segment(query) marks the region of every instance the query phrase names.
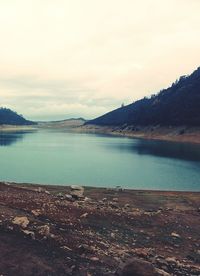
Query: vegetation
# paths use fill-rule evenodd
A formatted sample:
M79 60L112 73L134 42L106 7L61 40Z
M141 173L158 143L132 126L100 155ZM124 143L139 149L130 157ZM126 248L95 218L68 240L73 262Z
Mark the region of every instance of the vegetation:
M146 97L131 104L120 108L110 112L102 116L88 122L86 124L107 125L121 125L125 124L130 125L142 125L140 126L155 125L167 126L171 125L174 126L179 125L200 126L200 67L189 76L182 76L170 87L161 91L157 94L153 95L149 98Z
M0 125L4 124L13 125L30 125L37 124L31 121L26 120L22 115L20 115L13 111L7 108L0 108Z

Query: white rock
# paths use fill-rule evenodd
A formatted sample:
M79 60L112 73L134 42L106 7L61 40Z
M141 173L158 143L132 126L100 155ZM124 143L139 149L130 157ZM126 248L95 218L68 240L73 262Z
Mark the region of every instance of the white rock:
M171 235L173 237L180 238L180 235L174 232L172 232Z
M14 224L21 226L22 228L26 228L28 226L29 222L29 221L27 217L15 217L12 222Z

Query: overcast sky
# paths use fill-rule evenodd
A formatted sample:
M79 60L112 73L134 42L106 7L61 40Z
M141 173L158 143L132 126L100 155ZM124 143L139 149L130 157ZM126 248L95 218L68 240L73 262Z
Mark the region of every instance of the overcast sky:
M62 119L72 117L80 117L91 118L95 117L120 106L122 102L128 104L135 100L154 93L168 86L181 75L189 74L200 65L200 0L0 0L0 106L5 106L13 109L32 120L55 119Z

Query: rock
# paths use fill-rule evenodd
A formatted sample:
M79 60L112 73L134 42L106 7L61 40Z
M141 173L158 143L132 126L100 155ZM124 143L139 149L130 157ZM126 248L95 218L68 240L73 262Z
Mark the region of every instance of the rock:
M99 261L99 258L97 257L91 257L90 260L93 261Z
M66 194L65 197L65 199L69 201L73 201L73 199L72 195Z
M80 218L86 218L88 215L88 213L85 213L81 215Z
M136 253L138 257L147 258L147 257L151 252L152 249L150 248L134 248L136 249L132 249L134 250L132 251Z
M33 215L37 217L37 216L41 215L41 211L38 209L34 210L31 211L31 212Z
M62 198L63 197L65 196L61 193L58 193L57 196L58 197Z
M159 268L161 268L165 270L167 270L168 265L167 261L163 258L157 258L156 261L157 265L158 263Z
M121 274L118 275L122 276L158 276L160 275L158 272L151 263L146 261L134 258L130 260L124 265L124 266L121 271Z
M114 198L112 199L114 202L118 202L118 198Z
M168 207L167 206L166 211L173 211L173 208Z
M99 205L102 206L106 205L105 204L102 200L99 200L98 203L97 207L99 207Z
M91 202L92 201L91 198L85 197L84 200L86 202Z
M166 263L172 264L176 264L177 262L176 258L174 257L167 257L165 260L168 262Z
M35 190L40 193L45 192L45 189L41 187L39 187Z
M26 228L28 226L29 222L29 221L27 217L15 217L12 222L14 224L21 226L22 228Z
M174 232L173 233L172 231L171 236L176 238L180 238L180 235Z
M115 238L115 234L113 233L111 233L111 237L114 238Z
M73 198L78 199L83 198L84 196L84 188L80 186L73 185L69 188L71 188L70 194Z
M50 233L50 227L48 225L44 225L37 228L38 229L38 233L43 236L48 237Z
M155 269L156 271L158 276L169 276L171 275L163 270L157 268Z
M118 209L119 206L118 205L116 202L111 202L110 201L109 206L114 209Z
M72 249L66 246L62 246L61 249L63 249L67 251L72 251Z
M78 246L78 250L79 248L80 252L84 253L83 252L85 253L86 252L93 252L92 248L86 244L82 244Z
M34 241L35 239L35 233L32 231L24 230L22 231L25 235L30 236Z

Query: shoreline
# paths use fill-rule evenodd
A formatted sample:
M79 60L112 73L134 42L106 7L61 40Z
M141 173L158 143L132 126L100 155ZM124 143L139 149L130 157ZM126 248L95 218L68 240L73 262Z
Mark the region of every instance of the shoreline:
M20 131L24 131L22 130L26 131L31 130L29 131L36 130L39 128L37 126L27 125L0 125L0 132L5 132Z
M119 186L108 187L104 186L92 186L80 185L86 190L94 190L92 189L101 190L106 190L115 192L116 191L121 191L133 193L135 192L144 193L154 193L179 194L200 194L200 190L172 190L152 189L146 189L134 188L130 188ZM4 183L5 185L9 185L19 187L17 188L23 187L24 184L27 187L41 187L53 190L57 190L68 189L75 184L68 184L66 183L65 185L61 184L57 184L39 183L29 183L19 182L7 181L0 179L0 183Z
M84 194L73 198L70 186L43 186L35 184L0 182L0 271L4 275L80 275L124 276L123 269L129 261L139 263L144 261L156 271L157 275L163 276L178 275L200 275L199 237L200 225L198 220L200 209L200 193L188 192L172 192L133 190L122 190L88 187L78 189Z
M156 126L158 127L152 126L145 127L137 126L139 127L127 126L118 126L120 127L112 126L108 126L86 125L74 125L68 126L64 125L60 125L60 123L51 123L50 125L48 124L44 124L36 126L24 126L2 125L0 127L0 132L25 131L50 130L60 130L81 133L101 134L108 135L124 137L140 139L158 140L163 141L176 142L185 143L200 144L200 127L188 127L184 126L174 127L162 127Z
M200 144L200 127L187 127L183 126L175 127L155 127L151 126L145 127L135 127L135 130L132 130L132 127L99 126L93 125L82 125L84 126L77 127L74 131L86 133L103 134L107 134L115 136L119 136L131 138L142 139L156 140L174 142L189 143L196 144Z

